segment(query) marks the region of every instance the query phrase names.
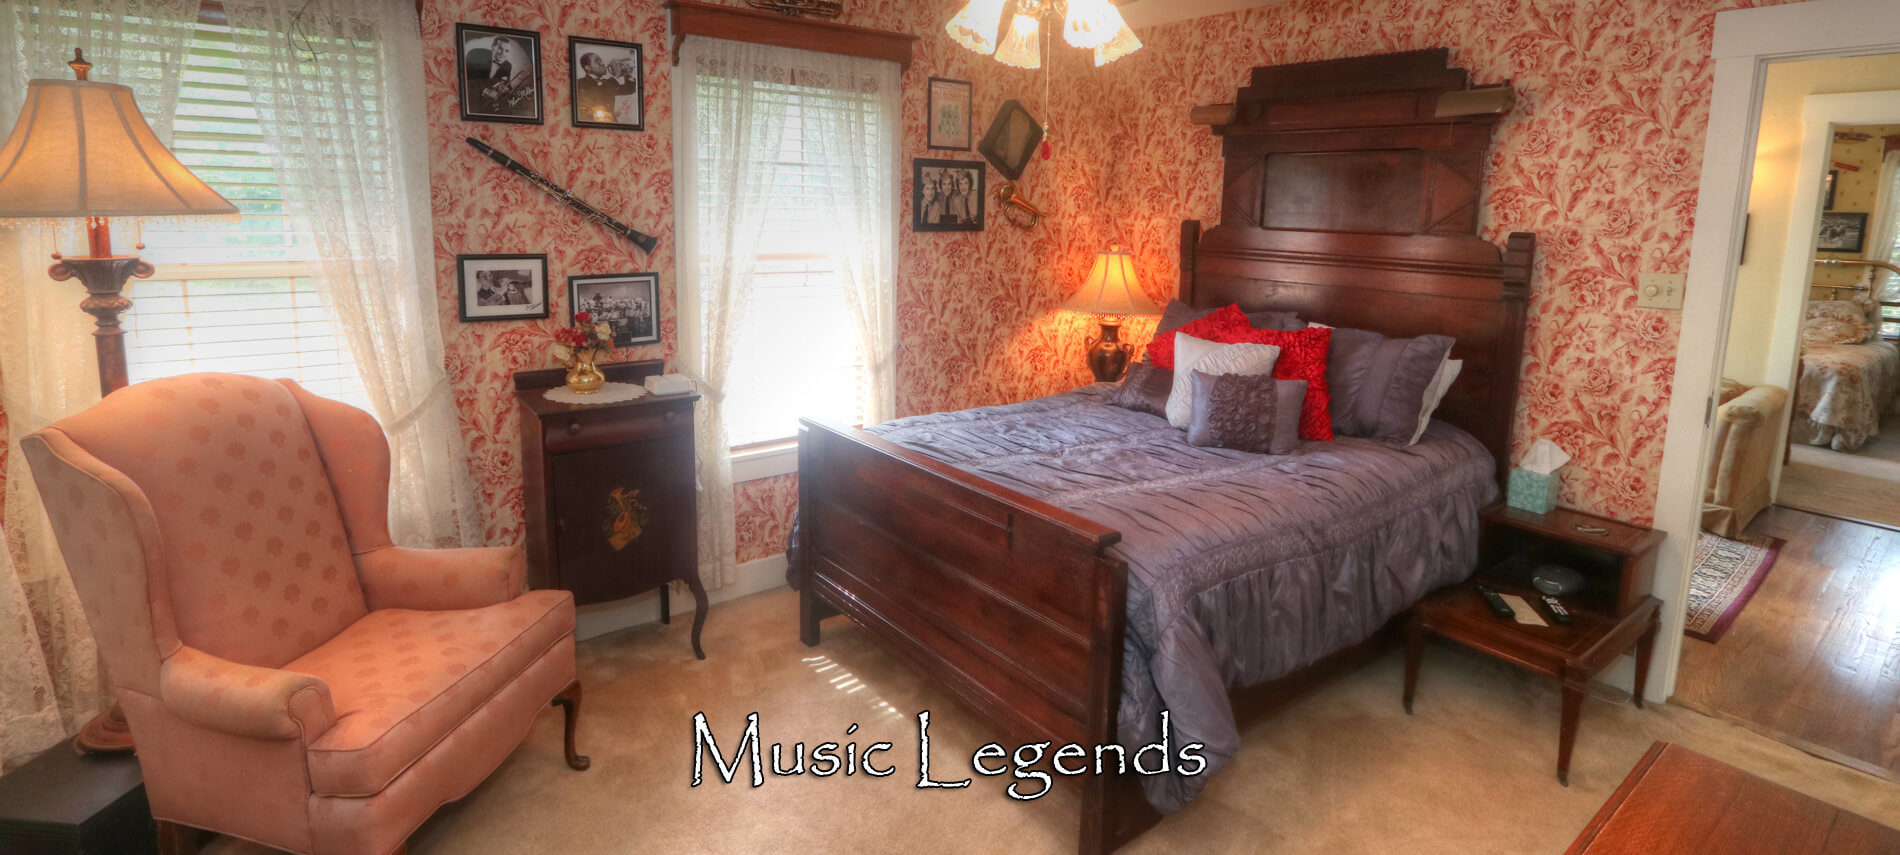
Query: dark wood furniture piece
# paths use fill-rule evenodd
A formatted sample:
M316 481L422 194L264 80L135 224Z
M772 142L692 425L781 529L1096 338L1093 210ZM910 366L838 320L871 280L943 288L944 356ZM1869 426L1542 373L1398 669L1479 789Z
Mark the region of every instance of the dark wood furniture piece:
M913 50L919 36L806 18L796 17L694 0L668 0L661 5L670 10L670 30L672 34L672 63L678 66L683 42L690 36L716 38L895 62L906 71L911 67Z
M578 605L614 601L659 588L662 622L670 622L670 581L684 581L697 602L691 637L696 657L705 659L700 640L709 602L698 574L694 409L698 394L649 395L629 401L597 405L563 404L545 398L545 389L565 383L564 368L516 373L515 393L520 416L529 581L532 587L572 590ZM664 370L660 359L600 366L608 381L638 384Z
M1780 855L1784 853L1828 853L1832 855L1870 855L1900 852L1900 832L1672 743L1657 741L1567 850L1568 855L1701 855L1708 852L1729 855Z
M129 753L80 756L62 744L0 777L0 851L14 855L91 855L153 851L157 840L138 761Z
M1202 307L1238 302L1244 310L1291 309L1308 319L1402 336L1450 333L1465 370L1436 415L1481 439L1505 471L1535 238L1512 234L1504 251L1475 234L1483 161L1496 115L1436 116L1439 99L1468 89L1465 71L1447 67L1447 50L1429 51L1256 69L1237 97L1236 120L1222 128L1228 173L1222 225L1203 234L1199 223L1184 223L1180 291L1183 300ZM801 639L816 645L822 618L843 612L956 692L961 699L1020 741L1115 743L1126 604L1127 564L1109 551L1121 533L857 430L806 420L800 432L800 547L793 558L800 585ZM1083 777L1079 851L1107 853L1160 820L1131 775ZM1270 684L1235 692L1235 710L1249 713L1378 649L1372 641L1335 654Z
M1634 647L1636 666L1633 700L1640 709L1660 618L1661 601L1650 595L1656 549L1664 538L1661 532L1565 509L1539 515L1497 504L1481 510L1481 568L1475 580L1438 591L1416 605L1407 626L1403 706L1411 713L1425 644L1433 634L1563 682L1557 775L1565 787L1583 701L1591 679ZM1529 584L1532 570L1551 562L1582 571L1587 581L1584 591L1560 598L1573 616L1571 625L1557 625L1539 599L1539 592ZM1549 625L1541 627L1494 616L1474 587L1480 582L1502 593L1522 596Z

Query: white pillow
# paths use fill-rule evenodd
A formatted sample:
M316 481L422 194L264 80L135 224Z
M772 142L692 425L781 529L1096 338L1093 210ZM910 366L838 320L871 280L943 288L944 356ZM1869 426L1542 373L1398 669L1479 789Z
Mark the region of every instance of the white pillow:
M1187 429L1192 419L1192 373L1196 370L1215 375L1226 374L1255 375L1271 373L1281 351L1277 346L1252 343L1220 344L1177 333L1175 340L1175 366L1171 390L1166 409L1169 422L1177 428Z
M1407 445L1416 444L1429 425L1431 417L1462 369L1462 360L1452 360L1447 357L1441 364L1425 391L1417 428Z

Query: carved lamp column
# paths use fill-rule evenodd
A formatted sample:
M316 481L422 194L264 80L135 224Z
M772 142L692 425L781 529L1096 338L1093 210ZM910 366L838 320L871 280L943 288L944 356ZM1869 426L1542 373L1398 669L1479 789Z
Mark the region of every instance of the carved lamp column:
M1119 341L1119 329L1126 316L1154 316L1159 310L1141 291L1130 253L1116 243L1106 251L1099 253L1081 290L1063 306L1067 310L1092 316L1100 327L1100 337L1089 339L1086 351L1087 363L1096 381L1119 381L1132 356L1133 346Z
M132 304L121 292L131 277L150 278L155 268L135 255L114 256L108 220L127 218L236 217L238 209L189 171L158 139L144 119L128 86L89 81L90 65L77 50L71 63L76 80L30 80L23 109L0 151L0 220L29 224L85 220L89 257L66 258L56 253L49 274L56 281L78 279L88 293L79 308L96 318L95 340L102 396L128 384L121 316ZM74 744L82 750L126 750L132 747L122 710L117 705L88 724Z

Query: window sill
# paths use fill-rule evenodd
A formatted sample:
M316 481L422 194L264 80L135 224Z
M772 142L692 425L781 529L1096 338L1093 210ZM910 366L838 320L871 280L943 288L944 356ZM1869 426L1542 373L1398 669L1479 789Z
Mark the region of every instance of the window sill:
M732 478L735 484L796 473L798 469L798 447L795 441L784 443L732 450L731 459Z

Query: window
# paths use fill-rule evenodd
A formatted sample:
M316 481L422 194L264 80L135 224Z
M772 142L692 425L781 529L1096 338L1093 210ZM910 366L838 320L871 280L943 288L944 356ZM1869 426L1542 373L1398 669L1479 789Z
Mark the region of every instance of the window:
M761 139L745 157L772 167L748 170L740 197L764 208L765 228L758 247L750 300L732 337L733 360L728 372L722 416L733 448L774 444L794 438L800 417L817 417L854 424L865 423L871 379L856 320L837 263L846 254L839 244L862 236L841 234L826 213L841 193L860 191L868 184L880 198L895 198L894 152L896 123L877 87L825 88L761 79L747 80L701 75L692 83L698 111L707 116L745 104L775 114L776 138ZM702 137L696 156L697 197L701 206L718 205L719 165L713 146ZM820 145L819 135L843 128L862 129L861 152L841 154L834 140ZM712 252L701 247L699 281L711 278ZM893 216L881 208L873 228L893 229Z
M234 204L243 215L241 222L145 228L143 257L157 268L152 280L134 280L128 290L134 306L125 319L129 379L134 382L191 372L224 372L296 380L313 393L370 409L345 342L337 336L313 279L316 257L309 236L293 230L284 215L283 195L246 81L237 47L227 26L206 22L199 25L191 49L175 116L172 150L184 164Z

